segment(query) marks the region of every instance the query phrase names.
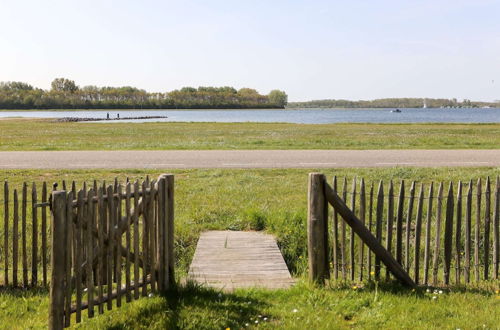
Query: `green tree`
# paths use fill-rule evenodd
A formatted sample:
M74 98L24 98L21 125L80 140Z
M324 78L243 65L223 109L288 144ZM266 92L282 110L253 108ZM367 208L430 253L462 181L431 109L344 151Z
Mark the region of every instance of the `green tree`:
M287 105L288 101L288 97L286 93L283 91L277 90L273 90L268 94L269 101L271 104L281 108L283 108Z
M52 81L51 86L53 91L60 92L66 92L73 93L77 91L78 87L73 80L71 80L64 78L57 78Z

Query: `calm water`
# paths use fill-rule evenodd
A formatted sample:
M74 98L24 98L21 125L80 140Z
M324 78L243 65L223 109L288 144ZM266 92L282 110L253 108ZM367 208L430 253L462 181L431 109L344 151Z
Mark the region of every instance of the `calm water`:
M71 111L0 111L0 118L5 117L57 118L66 117L82 117L105 118L107 113L113 118L119 113L121 117L150 116L169 116L165 119L136 120L132 122L156 122L160 121L173 122L277 122L318 124L327 123L343 123L347 122L362 123L416 123L423 122L446 123L500 123L500 109L429 109L401 109L401 113L394 113L389 109L314 109L280 110L155 110ZM126 120L111 122L127 122Z

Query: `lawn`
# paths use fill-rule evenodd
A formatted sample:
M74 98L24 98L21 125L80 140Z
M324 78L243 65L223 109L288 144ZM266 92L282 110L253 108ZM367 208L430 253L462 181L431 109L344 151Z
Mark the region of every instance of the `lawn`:
M60 123L37 119L10 119L0 121L0 151L27 150L143 150L232 149L498 149L500 145L500 124L298 124L276 123Z
M393 284L380 283L377 287L373 282L353 283L325 288L317 288L306 284L306 194L307 174L315 169L277 169L273 170L174 170L176 186L176 232L177 274L181 277L186 274L200 232L209 229L249 230L262 228L275 235L286 262L299 283L293 289L274 292L262 290L240 290L230 294L189 286L163 296L144 298L82 323L81 327L126 329L145 328L159 329L168 328L218 329L245 327L247 323L253 327L276 328L481 328L497 328L500 320L500 295L494 292L500 289L498 281L485 282L467 289L459 288L444 290L442 294L426 293L426 287L413 292ZM390 168L386 169L330 169L322 171L329 176L363 177L369 181L406 179L424 182L447 180L467 180L499 175L500 168ZM45 328L47 321L48 298L46 291L2 290L0 294L0 316L2 328ZM74 179L78 181L97 179L110 181L117 176L122 180L126 177L142 179L147 174L155 177L161 172L141 170L1 170L0 177L18 186L24 180L49 182Z

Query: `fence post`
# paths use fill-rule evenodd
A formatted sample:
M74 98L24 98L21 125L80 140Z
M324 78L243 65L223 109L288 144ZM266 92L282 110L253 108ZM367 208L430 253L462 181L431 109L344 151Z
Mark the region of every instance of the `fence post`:
M67 223L66 218L66 204L67 202L66 191L54 191L52 195L52 242L51 265L52 271L50 289L49 325L49 329L54 330L63 329L64 325L64 307L65 277L65 264L66 242L67 238L66 227Z
M165 174L167 188L167 232L168 254L168 273L169 287L175 286L175 268L174 233L174 174Z
M307 223L308 245L309 279L315 282L320 283L329 277L328 260L328 231L327 227L328 211L328 207L324 192L324 187L326 180L324 175L320 173L309 173L308 196L308 214Z
M168 287L168 234L167 211L167 192L166 177L163 173L158 179L158 226L157 230L159 231L158 255L158 263L159 285L159 291L165 291Z

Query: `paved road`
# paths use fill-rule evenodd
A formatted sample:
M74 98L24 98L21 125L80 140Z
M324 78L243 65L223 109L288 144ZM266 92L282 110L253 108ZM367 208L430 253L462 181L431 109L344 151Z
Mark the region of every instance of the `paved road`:
M384 167L407 166L428 167L451 166L500 166L500 149L498 150L212 150L198 151L194 150L174 151L28 151L0 152L0 169L21 169L25 168L44 169L113 168L117 169L130 168L239 168L329 168L352 167Z

